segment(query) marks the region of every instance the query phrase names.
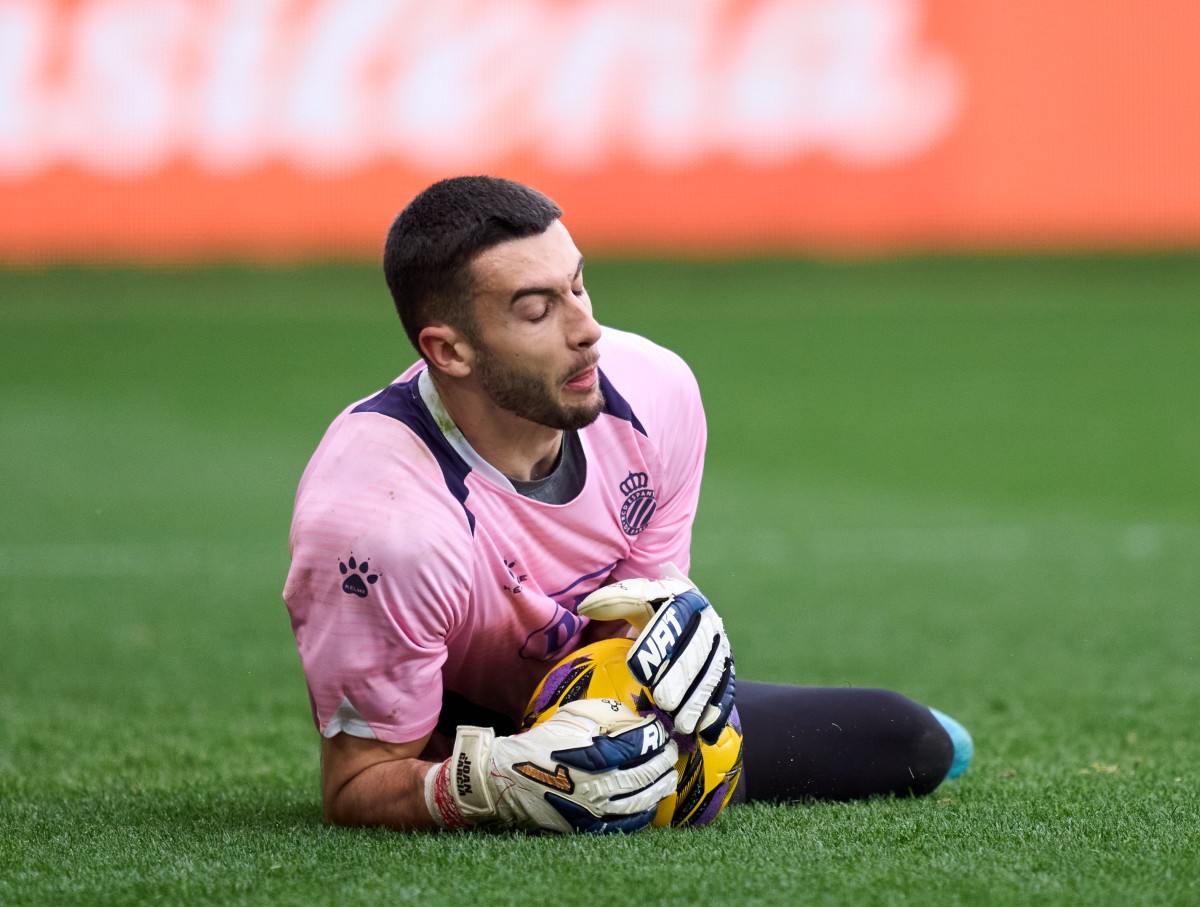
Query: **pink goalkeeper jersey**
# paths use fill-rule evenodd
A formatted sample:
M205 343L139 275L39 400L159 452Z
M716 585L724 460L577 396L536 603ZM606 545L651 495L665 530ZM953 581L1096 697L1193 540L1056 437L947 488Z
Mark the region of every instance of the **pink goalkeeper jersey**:
M327 431L298 485L290 542L292 564L284 589L317 723L326 737L341 732L392 742L418 740L435 729L451 737L456 724L491 724L501 729L519 722L532 690L555 662L580 645L588 620L575 614L578 601L610 579L660 575L666 562L688 571L691 530L700 488L706 432L698 386L679 356L633 334L606 328L600 342L600 380L607 404L597 421L578 432L587 464L583 489L567 504L548 504L519 495L509 481L474 452L445 412L422 363L412 366L390 387L342 412Z

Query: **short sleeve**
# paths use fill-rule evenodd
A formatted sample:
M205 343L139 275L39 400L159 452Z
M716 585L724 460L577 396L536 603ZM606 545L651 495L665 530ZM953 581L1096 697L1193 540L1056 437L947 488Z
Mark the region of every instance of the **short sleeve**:
M461 624L471 589L463 555L472 542L461 507L450 499L431 456L395 420L369 413L352 417L369 430L346 430L326 439L301 483L291 534L292 564L284 590L317 726L326 737L340 732L392 742L410 742L433 731L442 705L442 671L449 641Z

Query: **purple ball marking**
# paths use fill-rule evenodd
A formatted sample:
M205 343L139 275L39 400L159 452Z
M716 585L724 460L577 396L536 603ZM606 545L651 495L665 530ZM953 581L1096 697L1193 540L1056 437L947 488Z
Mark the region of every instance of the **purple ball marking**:
M577 658L560 665L551 671L544 680L540 691L535 700L533 710L539 713L543 711L551 704L551 700L560 685L577 666L586 660L586 658Z
M729 787L728 780L721 782L714 790L706 807L690 825L696 826L703 826L712 822L719 814Z

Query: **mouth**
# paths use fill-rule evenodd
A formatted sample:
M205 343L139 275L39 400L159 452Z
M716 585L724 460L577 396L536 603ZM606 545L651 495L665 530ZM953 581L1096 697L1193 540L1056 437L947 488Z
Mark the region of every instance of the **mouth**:
M564 389L569 392L583 392L590 391L598 382L598 364L594 362L587 367L576 373L565 382Z

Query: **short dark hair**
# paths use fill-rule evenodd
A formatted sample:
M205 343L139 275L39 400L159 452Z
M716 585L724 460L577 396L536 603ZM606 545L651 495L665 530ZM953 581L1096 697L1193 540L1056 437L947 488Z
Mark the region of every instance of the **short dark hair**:
M472 305L473 288L469 264L482 251L507 241L542 233L563 214L559 206L538 191L510 180L486 176L463 176L438 181L413 198L395 219L387 235L383 257L384 274L398 314L411 344L420 352L419 337L422 328L440 319L474 338L477 334Z

